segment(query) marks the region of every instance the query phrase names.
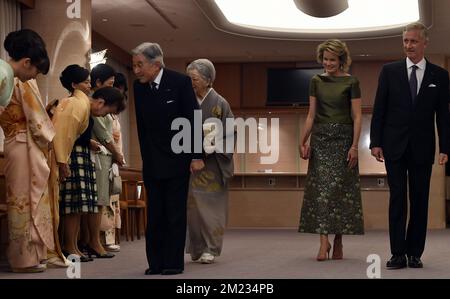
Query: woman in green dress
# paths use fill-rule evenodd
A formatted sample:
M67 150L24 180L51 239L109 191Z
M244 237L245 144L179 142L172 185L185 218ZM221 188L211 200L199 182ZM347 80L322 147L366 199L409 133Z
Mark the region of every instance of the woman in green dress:
M310 104L300 145L300 157L309 161L304 198L300 221L299 232L320 234L320 247L317 257L318 262L328 259L331 245L327 238L329 234L335 234L332 259L343 259L342 234L355 235L364 233L363 217L358 166L358 145L361 128L361 96L358 79L346 72L351 62L349 51L345 43L338 40L328 40L318 46L317 51L317 59L324 67L325 73L313 77L310 86ZM310 146L306 143L311 135Z

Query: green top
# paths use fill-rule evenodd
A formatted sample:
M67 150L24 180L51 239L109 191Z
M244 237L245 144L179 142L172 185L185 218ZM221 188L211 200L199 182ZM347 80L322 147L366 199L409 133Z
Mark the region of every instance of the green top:
M358 78L351 76L344 76L340 77L320 75L316 75L311 79L309 95L316 97L316 110L315 123L328 123L351 124L353 123L351 112L351 100L356 99L361 97Z
M0 106L6 107L9 103L14 89L14 74L13 70L9 64L5 61L1 59L0 60Z
M109 115L107 115L103 117L93 117L94 123L93 128L93 132L92 137L103 145L110 143L114 141L112 133L113 133L113 120L112 116L108 114ZM108 150L108 154L110 154L109 152Z

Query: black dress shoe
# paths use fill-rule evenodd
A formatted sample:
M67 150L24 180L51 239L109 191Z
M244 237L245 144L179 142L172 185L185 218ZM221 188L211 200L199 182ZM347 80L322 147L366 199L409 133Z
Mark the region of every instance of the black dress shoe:
M145 275L152 275L161 274L161 270L153 270L149 268L147 270L146 268Z
M183 270L181 269L165 269L163 270L162 271L162 275L174 275L183 273Z
M407 267L407 261L405 256L403 255L395 255L391 257L391 259L387 262L386 267L389 269L399 269Z
M115 257L115 255L109 252L104 253L106 254L101 254L96 251L92 248L90 247L85 248L87 249L89 258L101 258L99 259L107 258L111 258Z
M409 256L408 259L408 267L413 268L423 268L423 264L419 257L413 256Z
M62 250L63 255L67 258L72 255L79 257L79 261L82 262L88 262L93 261L93 258L83 255L79 256L78 254L73 253L73 254L68 252L64 250Z

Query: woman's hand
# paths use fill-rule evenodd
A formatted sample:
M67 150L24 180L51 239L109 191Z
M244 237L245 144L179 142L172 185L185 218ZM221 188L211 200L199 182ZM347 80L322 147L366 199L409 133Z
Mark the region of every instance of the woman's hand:
M358 161L358 150L356 147L352 146L348 152L347 163L348 161L348 166L349 168L353 168L357 165Z
M91 139L90 142L90 149L95 152L99 151L100 149L100 143L95 140Z
M59 180L61 183L65 181L67 177L71 176L70 175L70 168L68 164L62 163L58 163L59 169Z
M124 162L124 157L121 153L115 152L113 154L113 158L114 162L118 164L119 166L123 166L125 161Z
M190 166L190 170L191 174L193 174L202 170L205 166L203 160L199 159L197 160L192 160Z
M300 153L300 157L305 160L308 160L310 157L311 151L311 147L307 144L305 145L301 145L299 148Z

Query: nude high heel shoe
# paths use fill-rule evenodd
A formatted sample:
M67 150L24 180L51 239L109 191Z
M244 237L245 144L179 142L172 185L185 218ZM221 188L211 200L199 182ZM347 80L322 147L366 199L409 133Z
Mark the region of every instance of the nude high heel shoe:
M328 241L327 247L323 247L322 244L319 250L319 252L316 259L318 261L324 261L330 258L330 256L329 258L331 247L331 245Z

